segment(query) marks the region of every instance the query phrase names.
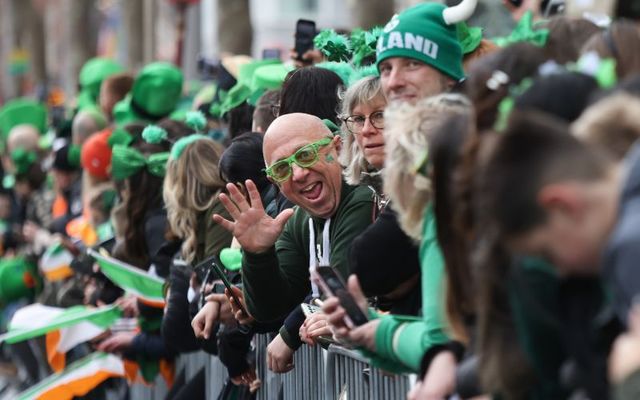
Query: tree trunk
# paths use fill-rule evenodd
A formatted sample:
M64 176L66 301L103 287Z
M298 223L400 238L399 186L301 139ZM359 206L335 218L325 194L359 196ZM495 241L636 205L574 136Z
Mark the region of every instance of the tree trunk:
M242 54L251 55L253 30L250 17L249 0L218 0L218 22L218 34L220 50L221 53L226 52L236 54Z
M355 0L353 9L356 20L355 19L356 26L360 27L364 29L369 29L376 26L384 26L394 14L394 0Z
M45 38L44 15L46 4L41 2L36 9L34 2L28 9L28 17L26 26L28 30L28 48L31 58L32 73L36 87L41 88L43 96L47 94L47 74L46 55Z
M66 8L69 16L69 29L71 49L71 75L77 83L77 81L80 70L85 62L96 55L97 43L97 31L96 27L98 22L95 16L96 9L94 0L85 0L79 1L71 0L67 0Z
M127 46L127 64L130 69L136 70L144 64L144 22L143 18L144 0L121 0L120 5L122 13L122 18L125 35L125 42Z

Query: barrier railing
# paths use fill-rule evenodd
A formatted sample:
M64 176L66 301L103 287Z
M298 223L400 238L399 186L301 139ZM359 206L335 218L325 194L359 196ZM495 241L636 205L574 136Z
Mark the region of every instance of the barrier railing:
M311 346L303 345L294 355L294 369L286 374L275 374L267 368L267 349L270 339L268 335L255 335L254 340L254 348L256 352L257 374L262 384L256 395L257 400L295 400L299 399L320 400L328 399L333 400L404 399L415 377L407 375L396 375L387 373L372 367L367 360L358 353L333 344L326 350L319 346ZM186 381L190 380L204 365L206 380L206 399L215 400L222 389L227 378L227 371L219 359L201 352L182 355L176 363L177 370L184 367ZM130 389L130 398L136 400L164 400L167 394L167 389L163 379L159 377L153 386L133 385Z
M358 353L339 346L332 345L326 350L319 346L312 346L303 345L294 355L294 368L291 372L284 374L276 374L268 370L266 362L266 350L269 340L268 335L256 335L255 339L258 376L262 381L262 386L259 390L257 396L258 400L281 399L342 399L346 398L350 400L369 399L404 399L414 379L410 376L389 374L376 368L372 368L367 360Z

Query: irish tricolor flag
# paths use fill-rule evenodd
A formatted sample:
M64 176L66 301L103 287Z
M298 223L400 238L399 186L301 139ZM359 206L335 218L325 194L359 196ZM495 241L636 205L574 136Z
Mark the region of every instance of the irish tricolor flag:
M74 256L60 243L55 243L48 248L40 259L40 268L47 280L52 281L62 280L74 274L70 266Z
M20 394L17 398L19 400L30 400L34 399L43 400L69 400L75 397L83 396L103 382L107 379L113 377L123 377L125 374L124 362L116 356L110 354L99 352L91 354L84 358L73 363L66 369L62 372L54 374Z
M0 336L0 340L12 344L46 334L47 358L53 370L57 372L64 368L66 360L65 354L74 347L92 339L106 331L121 315L121 311L114 305L97 308L78 306L66 309L46 306L39 304L33 304L17 310L9 324L8 332Z
M165 302L164 297L164 287L165 281L161 278L151 275L140 269L116 259L89 249L88 254L95 259L99 266L102 273L116 285L123 289L128 293L133 294L146 304L157 307L164 307Z

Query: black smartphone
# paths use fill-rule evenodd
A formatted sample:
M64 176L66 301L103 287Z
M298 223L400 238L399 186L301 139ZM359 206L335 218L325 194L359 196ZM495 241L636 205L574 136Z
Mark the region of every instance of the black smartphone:
M633 19L635 20L640 19L640 0L618 0L616 5L615 10L616 19L624 18Z
M543 0L540 4L540 12L544 18L550 18L556 15L563 14L565 10L566 6L565 0Z
M303 61L302 56L309 50L313 49L313 40L317 33L316 28L315 22L311 20L299 19L296 24L295 39L295 44L294 49L297 54L297 58L299 61Z
M316 280L325 294L335 296L340 300L341 306L345 309L346 313L345 321L350 328L365 324L368 320L367 316L359 307L349 292L344 282L337 272L331 266L318 266L315 270Z
M262 59L266 60L269 59L273 59L280 60L281 58L281 53L280 49L274 48L267 48L262 50Z
M219 264L215 259L210 265L213 271L218 277L222 282L228 291L233 295L232 284L231 284L226 275L222 269ZM237 298L233 296L233 301L237 308L239 308L244 314L248 316L250 315L243 306Z

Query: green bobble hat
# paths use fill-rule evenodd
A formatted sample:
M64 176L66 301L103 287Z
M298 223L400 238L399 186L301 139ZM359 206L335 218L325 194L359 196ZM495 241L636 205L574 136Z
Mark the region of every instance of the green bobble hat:
M131 93L114 107L114 117L116 125L120 126L137 121L155 122L171 114L175 109L181 97L183 81L183 76L180 70L171 64L163 62L155 62L144 67L136 77Z
M45 132L47 128L47 114L46 107L42 104L26 98L21 98L7 102L0 110L0 137L5 143L11 129L18 125L27 124L36 128L41 134Z
M463 55L455 24L465 20L472 15L478 0L463 0L458 6L449 7L436 3L422 3L408 9L394 16L385 26L377 44L377 58L376 65L388 58L397 57L416 59L436 69L446 75L456 80L464 78L462 63Z
M92 58L82 66L79 76L79 82L81 89L78 99L78 104L81 109L91 104L95 104L98 99L101 85L104 79L110 76L125 71L124 67L116 61L106 58Z

